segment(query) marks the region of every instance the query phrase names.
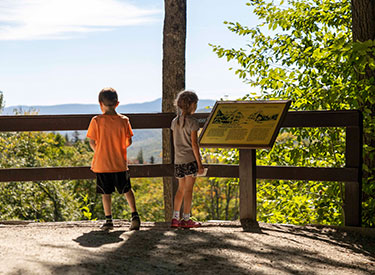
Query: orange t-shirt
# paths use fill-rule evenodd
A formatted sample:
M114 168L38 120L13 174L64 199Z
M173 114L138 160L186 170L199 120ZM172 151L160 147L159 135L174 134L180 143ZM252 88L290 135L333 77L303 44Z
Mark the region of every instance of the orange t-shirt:
M100 115L93 117L88 128L87 137L96 141L96 148L90 169L96 173L105 173L120 172L128 170L127 159L127 148L129 145L129 139L133 136L133 132L128 117L123 115L118 114L114 115Z

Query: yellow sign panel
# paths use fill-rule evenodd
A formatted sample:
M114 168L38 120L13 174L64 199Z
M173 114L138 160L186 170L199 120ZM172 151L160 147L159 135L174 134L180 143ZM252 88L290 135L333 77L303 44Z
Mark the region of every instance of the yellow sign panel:
M250 148L271 148L275 140L281 124L291 103L290 101L277 101L272 100L268 101L217 101L199 137L199 142L202 147L234 147L239 148L243 147Z

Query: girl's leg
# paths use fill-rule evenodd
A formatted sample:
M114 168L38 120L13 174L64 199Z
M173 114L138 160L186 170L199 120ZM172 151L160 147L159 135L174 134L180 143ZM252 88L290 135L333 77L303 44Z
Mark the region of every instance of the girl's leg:
M192 202L192 198L193 188L196 178L191 176L187 176L186 178L185 176L185 181L184 188L185 186L184 199L184 208L183 213L186 214L190 213L191 209Z
M179 182L177 191L176 192L174 200L174 209L172 217L171 226L172 228L176 228L180 227L180 211L185 190L185 178L180 179L179 177L178 182Z
M189 177L185 177L185 183L184 204L184 216L182 221L181 222L180 227L185 228L193 228L200 227L202 223L196 222L190 219L190 214L192 202L192 198L193 188L195 181L196 178L191 176L187 176Z
M177 191L175 195L174 202L174 211L180 211L181 205L182 205L182 201L184 197L185 189L185 181L186 177L185 178L179 179L178 178L178 182L179 182Z

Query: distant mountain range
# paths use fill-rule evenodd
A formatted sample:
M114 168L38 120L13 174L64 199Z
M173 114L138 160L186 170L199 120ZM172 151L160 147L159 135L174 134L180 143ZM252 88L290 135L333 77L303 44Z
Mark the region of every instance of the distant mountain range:
M62 105L40 106L29 106L25 105L13 106L5 107L2 113L4 115L11 115L15 113L15 109L19 113L35 111L40 115L47 115L70 114L94 114L101 113L99 106L99 104L60 104ZM162 104L161 98L160 98L153 101L141 103L136 103L121 105L116 110L121 113L146 113L161 112L161 108ZM210 111L206 109L207 106L212 107L216 101L207 99L203 99L198 101L198 112L205 112Z
M133 142L128 151L129 160L135 160L142 149L143 157L145 162L150 162L151 155L153 157L156 163L161 163L162 140L161 129L139 129L134 131ZM100 109L98 104L60 104L62 105L42 106L27 106L25 105L5 107L1 115L13 115L17 110L17 113L36 112L40 115L53 115L76 114L97 114L101 113ZM116 109L120 113L156 113L161 112L162 103L160 98L149 102L121 105ZM215 100L204 99L198 101L198 108L197 112L209 112L215 103ZM71 138L73 136L73 132L67 131L62 131L61 134L66 135ZM86 131L79 131L79 136L82 140L86 135Z

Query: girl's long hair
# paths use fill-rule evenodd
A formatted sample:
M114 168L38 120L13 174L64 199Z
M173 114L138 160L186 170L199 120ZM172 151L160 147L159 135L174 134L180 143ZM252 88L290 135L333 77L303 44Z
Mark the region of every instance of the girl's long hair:
M175 106L177 110L177 125L183 127L184 127L185 121L185 117L187 113L191 107L191 105L198 102L198 97L195 92L187 90L185 90L178 93L178 94L175 101ZM181 118L182 119L182 123L180 123Z

